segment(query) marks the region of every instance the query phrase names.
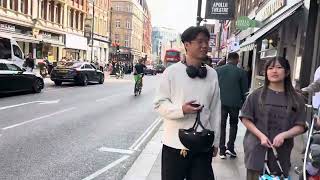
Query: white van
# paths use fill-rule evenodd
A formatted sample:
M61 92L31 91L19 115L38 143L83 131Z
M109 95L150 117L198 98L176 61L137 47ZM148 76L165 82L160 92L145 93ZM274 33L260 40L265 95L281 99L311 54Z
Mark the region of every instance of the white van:
M11 37L9 35L0 33L0 60L6 60L10 61L15 64L21 68L23 68L23 64L25 60L24 55L21 49L16 41Z

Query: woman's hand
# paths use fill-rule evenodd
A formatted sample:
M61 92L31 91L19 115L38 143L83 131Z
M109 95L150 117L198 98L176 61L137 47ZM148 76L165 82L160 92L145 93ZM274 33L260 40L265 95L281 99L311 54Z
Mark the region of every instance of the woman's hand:
M282 146L283 142L284 144L285 137L283 133L278 134L274 139L273 142L272 146L273 144L273 146L278 148L278 147Z
M263 136L262 134L260 138L261 144L261 145L266 147L271 148L272 146L272 144L268 138L268 137L263 134Z

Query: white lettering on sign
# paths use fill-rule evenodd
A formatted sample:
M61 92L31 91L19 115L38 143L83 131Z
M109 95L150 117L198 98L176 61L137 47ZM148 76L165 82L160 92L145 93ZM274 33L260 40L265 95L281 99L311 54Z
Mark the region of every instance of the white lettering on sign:
M7 24L0 24L0 29L3 30L8 31L15 32L15 26Z
M229 10L228 3L226 2L214 2L212 6L211 14L228 14Z
M258 21L263 21L267 19L271 16L277 11L286 5L286 0L271 0L261 8L257 14L255 19Z

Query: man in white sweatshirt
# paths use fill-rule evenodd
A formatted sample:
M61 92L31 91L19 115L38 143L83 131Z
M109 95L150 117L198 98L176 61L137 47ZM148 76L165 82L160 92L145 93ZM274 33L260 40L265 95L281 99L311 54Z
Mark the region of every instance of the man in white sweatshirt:
M170 66L164 72L157 91L154 103L155 109L164 120L164 135L162 153L162 164L161 168L162 180L194 180L214 180L213 170L211 165L212 161L212 157L216 156L217 150L219 143L220 135L221 107L219 86L217 72L212 68L203 64L203 60L206 56L208 51L210 34L205 27L190 27L181 34L181 39L184 44L186 51L186 60ZM206 129L215 131L215 138L211 150L207 152L193 152L187 149L180 141L178 134L179 129L186 129L191 128L196 118L196 114L202 107L201 120ZM195 107L194 104L200 104L200 107Z

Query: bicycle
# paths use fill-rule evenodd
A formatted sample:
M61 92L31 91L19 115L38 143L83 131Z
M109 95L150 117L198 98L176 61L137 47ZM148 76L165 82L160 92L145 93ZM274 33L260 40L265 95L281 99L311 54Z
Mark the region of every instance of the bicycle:
M134 95L136 96L141 94L142 88L142 82L143 74L137 74L139 75L135 75L135 80Z

